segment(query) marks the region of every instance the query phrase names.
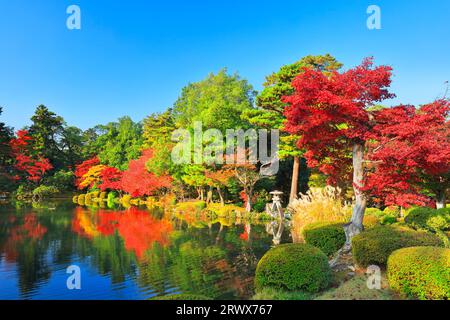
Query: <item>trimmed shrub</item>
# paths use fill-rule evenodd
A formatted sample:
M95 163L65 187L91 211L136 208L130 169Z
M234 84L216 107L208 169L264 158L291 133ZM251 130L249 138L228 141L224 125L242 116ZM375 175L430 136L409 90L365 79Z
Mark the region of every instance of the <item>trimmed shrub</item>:
M108 208L113 208L115 207L117 202L118 202L118 197L116 193L114 192L109 192L107 198L107 204Z
M46 197L54 195L59 193L60 192L58 188L54 186L50 186L42 185L34 189L32 193L37 196L44 197Z
M396 217L400 216L400 207L394 206L389 206L384 209L383 212L384 215L388 215Z
M85 204L85 196L86 198L85 194L82 194L78 196L78 203L80 206L84 206Z
M343 228L343 224L339 223L335 223L319 222L320 223L315 223L305 226L302 234L304 239L306 243L316 247L320 249L328 256L330 256L337 252L345 243L346 239L345 232Z
M73 196L72 201L73 203L78 204L78 195L74 195L76 196Z
M392 253L388 260L387 269L387 275L390 287L401 294L411 298L428 299L450 299L450 249L434 247L411 247L398 250Z
M383 216L381 220L381 224L384 225L389 225L393 224L397 222L397 218L394 216L389 214L384 216Z
M365 216L369 216L380 217L384 215L383 211L381 209L377 208L367 208L366 207Z
M85 205L88 206L92 206L93 196L93 194L89 192L85 195Z
M99 196L100 201L105 201L103 200L107 199L108 193L106 192L101 192Z
M129 207L131 206L130 202L132 198L131 195L127 194L125 194L125 196L124 194L120 200L121 204L125 207Z
M414 209L410 211L408 215L405 219L405 223L416 229L422 229L434 231L439 230L444 231L450 227L450 208L444 208L437 210L432 208L426 207L420 207Z
M442 241L436 235L421 231L416 231L406 227L394 226L378 226L363 232L352 239L352 250L353 258L358 265L365 267L372 264L384 266L387 262L389 255L395 250L407 247L418 246L441 246L443 245Z
M230 204L222 205L218 203L209 203L206 208L208 212L213 214L219 217L228 217L237 216L235 215L243 216L247 214L245 208Z
M380 221L378 217L374 215L368 214L366 213L363 220L363 224L365 229L369 229L374 227L380 225Z
M259 262L257 268L255 278L255 285L257 289L262 289L265 287L294 291L298 290L310 293L315 293L323 289L327 288L331 280L331 270L329 266L327 256L319 249L307 244L285 244L276 247L268 251Z
M206 209L206 202L204 201L191 201L187 202L181 202L177 204L176 205L175 211L178 213L190 213L188 214L195 213L200 213L205 207Z

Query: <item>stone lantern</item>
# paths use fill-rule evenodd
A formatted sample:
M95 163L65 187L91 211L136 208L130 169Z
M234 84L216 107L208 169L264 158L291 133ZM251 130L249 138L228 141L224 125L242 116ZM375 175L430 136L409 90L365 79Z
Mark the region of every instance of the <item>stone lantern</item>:
M270 215L274 217L279 217L282 222L284 219L284 211L282 207L282 198L283 192L279 191L276 190L269 193L272 195L272 203L268 205L268 210L267 210Z

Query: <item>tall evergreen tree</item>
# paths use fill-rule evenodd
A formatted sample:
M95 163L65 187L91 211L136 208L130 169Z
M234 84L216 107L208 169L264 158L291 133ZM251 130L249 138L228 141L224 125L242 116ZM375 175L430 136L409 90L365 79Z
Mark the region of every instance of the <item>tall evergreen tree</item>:
M63 168L65 164L63 151L61 148L60 143L61 137L63 133L64 119L48 109L45 105L39 105L31 119L32 123L28 130L29 135L33 138L33 144L34 150L42 156L50 161L54 169L59 169Z

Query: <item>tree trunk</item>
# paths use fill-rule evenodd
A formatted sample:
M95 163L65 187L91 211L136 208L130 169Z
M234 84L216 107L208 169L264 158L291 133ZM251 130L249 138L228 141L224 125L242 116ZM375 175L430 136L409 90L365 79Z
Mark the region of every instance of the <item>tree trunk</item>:
M206 201L207 203L211 203L213 200L213 190L211 186L207 192L207 197Z
M298 185L300 166L300 158L298 157L294 157L294 161L292 177L291 182L291 189L290 194L289 201L290 205L298 196Z
M252 191L251 189L246 192L247 197L246 210L247 212L251 212L252 208L251 197L252 199L253 189Z
M224 228L223 224L220 224L220 228L218 233L216 237L216 245L220 243L219 242L221 238L222 233Z
M200 188L200 200L203 201L204 201L205 197L204 196L204 189L202 188Z
M224 204L224 199L221 188L219 187L217 187L217 191L219 196L221 205L224 206L225 202Z
M364 182L364 170L363 165L364 147L364 143L358 143L353 146L353 186L355 197L355 205L353 209L352 217L350 223L346 224L344 227L346 235L346 248L349 249L351 248L351 241L353 237L363 231L363 220L367 202L366 198L361 190Z
M446 206L446 194L445 190L440 190L436 195L436 208L438 209L445 208Z

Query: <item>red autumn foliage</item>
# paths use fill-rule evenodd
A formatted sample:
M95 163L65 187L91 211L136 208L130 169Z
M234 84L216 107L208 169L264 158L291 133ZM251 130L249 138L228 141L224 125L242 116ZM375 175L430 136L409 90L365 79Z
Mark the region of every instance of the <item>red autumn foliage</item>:
M155 218L147 211L138 209L133 207L120 216L117 227L118 232L124 240L126 249L134 251L138 259L144 258L144 252L151 248L156 243L166 247L170 242L169 236L172 231L172 223L168 220L160 220Z
M20 244L28 240L31 241L37 241L42 239L47 232L47 228L39 223L37 216L33 213L25 214L22 224L13 227L9 230L8 237L4 245L3 251L4 251L6 256L6 260L10 262L16 262L18 254L17 249ZM17 221L16 217L12 218L10 216L9 223L16 223Z
M113 167L105 167L107 168L103 169L100 176L102 181L99 187L102 191L111 190L121 190L122 186L122 178L123 172Z
M75 183L78 189L84 189L84 187L80 185L83 180L83 176L88 172L90 168L100 164L100 159L96 156L92 158L83 162L82 163L77 165L75 169L76 182Z
M450 125L447 120L450 110L450 102L446 100L438 100L417 109L413 106L405 105L379 111L377 115L377 125L373 128L377 140L369 146L372 151L369 155L369 159L374 162L374 168L368 176L366 187L370 192L378 197L387 205L397 205L407 207L412 204L424 206L430 204L430 198L419 192L425 188L437 194L442 194L449 182L450 160Z
M152 158L153 154L151 148L143 151L142 155L139 159L131 161L128 169L123 173L122 182L122 190L134 197L147 196L154 194L158 189L170 187L172 180L170 176L157 176L146 169L146 163Z
M46 172L53 168L48 159L38 155L34 154L32 148L31 143L33 139L26 130L21 130L17 132L17 138L11 139L10 144L13 156L15 159L15 169L22 173L25 179L36 183L40 181ZM18 175L13 179L20 180L20 176Z
M121 214L120 212L114 212L103 210L99 210L97 216L98 216L98 220L97 229L102 235L109 236L114 234L117 228Z
M154 244L157 243L163 246L167 246L170 242L169 236L173 229L171 222L168 220L160 220L153 217L148 211L142 210L133 207L124 212L112 212L100 209L94 217L82 209L77 210L74 218L72 222L72 230L83 237L92 239L98 236L111 236L117 231L124 241L126 249L135 253L138 259L143 258L147 250L151 249Z
M305 68L294 80L292 84L295 89L293 96L284 97L284 101L289 104L285 110L286 121L285 128L287 132L301 136L297 146L301 149L306 149L305 157L310 167L318 167L321 171L329 176L329 181L334 183L349 179L349 169L351 165L351 146L356 143L361 143L370 138L371 129L373 125L367 107L377 102L395 96L387 91L391 81L391 68L387 66L373 67L372 58L367 58L361 65L342 73L335 71L328 76L318 70Z

